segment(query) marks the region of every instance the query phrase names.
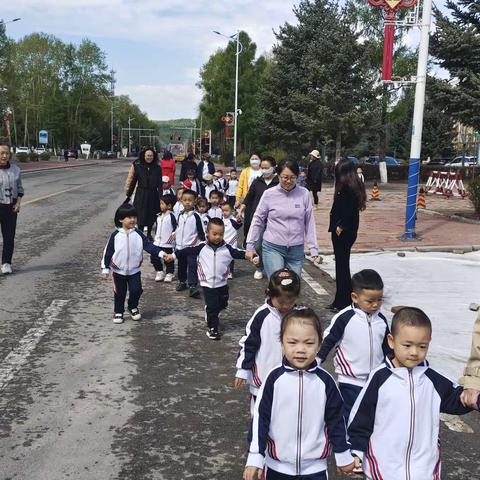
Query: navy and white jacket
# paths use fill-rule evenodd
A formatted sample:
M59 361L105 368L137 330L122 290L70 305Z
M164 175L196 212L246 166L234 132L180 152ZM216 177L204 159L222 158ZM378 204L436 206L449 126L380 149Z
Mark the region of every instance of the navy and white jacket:
M125 275L133 275L139 272L143 259L143 250L153 255L159 255L161 251L159 247L154 245L145 235L136 228L127 231L120 227L112 233L105 248L101 264L103 273L109 273L110 270L118 274Z
M177 200L174 206L173 207L173 212L175 215L177 219L180 214L184 209L184 207L181 201L177 199Z
M162 196L168 195L172 195L174 198L176 195L175 190L171 187L167 189L163 189L162 187Z
M227 285L227 278L230 271L230 264L233 259L245 259L245 251L236 249L227 244L223 243L217 246L207 242L196 246L182 249L183 250L175 250L174 257L189 256L197 256L197 268L199 281L202 287L217 288Z
M242 222L237 222L232 215L228 218L222 217L225 229L224 232L224 238L225 242L232 246L236 248L237 246L238 235L238 231L242 226Z
M208 202L210 199L210 193L213 191L218 191L218 190L215 184L211 183L213 184L207 185L205 185L203 189L203 194L202 196L207 199Z
M259 468L266 466L278 472L293 476L307 475L327 470L327 456L334 450L337 465L342 466L348 465L353 461L346 435L345 421L342 414L343 400L333 378L315 362L306 370L298 370L292 367L285 361L269 373L260 391L255 407L252 428L252 439L246 466L255 466Z
M329 326L325 331L325 335L318 357L324 362L332 348L336 349L334 363L339 382L361 386L365 384L371 371L384 362L385 356L391 352L387 340L389 329L386 318L379 311L370 316L353 305L344 309L334 316Z
M210 218L219 218L221 219L223 215L221 207L217 206L219 207L210 207L207 213Z
M177 221L173 212L168 210L167 212L158 214L156 224L156 231L154 240L154 244L160 247L167 248L175 248L175 232L177 228Z
M238 188L238 179L234 179L236 180L229 180L227 185L227 189L226 192L227 196L236 196L236 195Z
M199 216L200 215L202 222L203 223L205 232L206 232L210 218L208 214L209 213L202 213L198 212Z
M426 361L413 369L396 368L387 357L384 363L372 372L368 381L354 404L350 415L348 431L353 451L363 460L363 469L369 479L380 480L441 480L441 463L439 437L440 412L459 415L467 413L471 410L462 406L460 398L463 389L431 368Z
M268 373L282 362L282 350L280 340L280 329L282 316L278 310L271 305L268 299L266 303L256 310L252 317L246 325L245 334L239 342L240 348L236 364L237 371L235 377L247 380L251 394L257 396L260 388Z
M201 242L205 240L205 232L202 220L199 214L194 211L186 212L182 211L178 216L177 222L178 224L176 232L175 231L176 247L179 249L196 246Z

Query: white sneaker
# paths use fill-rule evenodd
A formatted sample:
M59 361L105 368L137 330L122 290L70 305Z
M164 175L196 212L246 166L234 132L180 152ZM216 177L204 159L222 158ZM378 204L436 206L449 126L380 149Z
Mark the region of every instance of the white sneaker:
M129 309L131 316L132 320L137 321L141 320L142 317L140 312L138 308L134 308L130 310Z
M254 279L259 280L263 279L264 275L263 276L263 271L257 269L254 274Z
M233 279L233 274L231 273L229 273L227 277L227 279Z
M7 263L6 263L1 266L1 270L2 274L10 274L12 273L12 269L11 264Z
M160 282L164 280L166 276L164 272L163 271L159 271L156 273L155 280L156 282Z
M124 322L123 314L121 313L115 313L113 319L113 323L116 324L120 324Z
M172 282L174 278L174 274L170 273L169 273L167 274L166 275L164 281L166 283L170 283Z

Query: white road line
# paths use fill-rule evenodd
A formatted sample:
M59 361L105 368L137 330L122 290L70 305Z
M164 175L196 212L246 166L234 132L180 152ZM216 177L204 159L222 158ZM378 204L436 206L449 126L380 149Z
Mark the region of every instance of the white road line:
M462 433L474 433L473 429L459 418L458 416L454 415L445 414L441 413L440 418L451 431Z
M63 306L69 302L66 300L54 300L45 310L43 314L35 323L33 327L29 329L25 335L20 341L18 346L10 352L0 364L0 392L4 389L26 362L29 356L57 318L61 311Z
M302 270L302 277L305 281L318 295L323 296L327 296L329 295L327 291L315 280L314 281L313 277L304 270Z

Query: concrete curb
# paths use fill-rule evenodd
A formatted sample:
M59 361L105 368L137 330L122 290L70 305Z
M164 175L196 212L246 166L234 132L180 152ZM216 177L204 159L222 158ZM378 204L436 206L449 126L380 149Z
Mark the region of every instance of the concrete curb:
M456 221L463 223L473 224L480 225L480 220L476 220L467 218L459 215L453 214L447 214L427 209L419 209L421 210L416 210L433 216L438 216Z

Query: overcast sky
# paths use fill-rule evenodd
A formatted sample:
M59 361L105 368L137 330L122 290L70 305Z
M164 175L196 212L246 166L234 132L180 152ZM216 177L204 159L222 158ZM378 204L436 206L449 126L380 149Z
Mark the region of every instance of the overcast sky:
M92 39L106 52L109 65L117 72L117 94L128 94L152 119L161 120L180 118L194 118L202 92L195 85L199 78L199 69L219 47L224 47L227 41L211 32L217 30L228 35L233 34L238 29L246 31L257 44L260 52L269 51L275 40L273 29L286 22L292 23L296 20L291 9L300 0L71 0L19 0L15 1L2 1L1 16L6 20L21 16L21 21L7 25L7 34L11 37L18 39L32 32L45 32L56 36L66 42L78 43L85 37ZM436 4L443 4L443 0L436 0Z

